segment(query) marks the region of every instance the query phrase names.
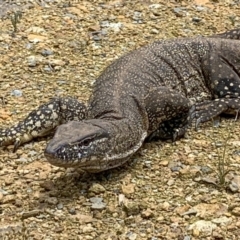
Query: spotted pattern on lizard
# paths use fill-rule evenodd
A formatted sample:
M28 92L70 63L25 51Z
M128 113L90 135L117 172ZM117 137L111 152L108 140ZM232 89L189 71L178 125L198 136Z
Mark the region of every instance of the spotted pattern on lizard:
M146 139L150 139L154 137L175 140L183 136L191 122L195 119L197 124L207 121L225 112L238 111L240 106L240 29L236 29L208 37L198 37L157 41L124 55L107 67L97 79L93 88L92 95L87 105L72 98L55 98L32 112L22 121L14 126L0 131L0 145L14 144L16 149L22 144L31 140L36 137L46 135L57 127L54 137L48 144L45 151L45 155L48 161L54 165L65 167L77 167L90 172L99 172L122 165L140 148Z

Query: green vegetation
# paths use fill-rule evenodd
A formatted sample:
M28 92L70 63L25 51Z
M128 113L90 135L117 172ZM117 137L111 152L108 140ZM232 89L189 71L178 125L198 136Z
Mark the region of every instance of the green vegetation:
M13 32L16 33L17 31L17 24L20 23L20 19L22 18L22 12L18 11L16 11L16 13L15 11L11 17L11 22L13 26Z

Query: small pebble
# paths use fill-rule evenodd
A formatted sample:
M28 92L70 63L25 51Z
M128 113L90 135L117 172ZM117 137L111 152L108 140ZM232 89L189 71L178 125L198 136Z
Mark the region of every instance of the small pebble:
M45 49L41 51L41 54L46 57L46 56L53 55L53 51L48 49Z
M57 205L57 209L60 210L64 209L63 208L63 204L62 203L58 203Z
M205 166L201 166L201 170L204 174L208 174L213 172L213 169L209 168L211 167Z
M2 201L3 197L3 193L1 191L0 193L0 204Z
M154 214L152 210L148 209L147 209L143 211L142 212L141 214L142 218L147 219L154 217Z
M37 65L37 61L35 56L30 56L27 58L28 66L31 67L35 67Z
M105 188L101 185L97 183L94 183L89 189L89 190L87 191L92 192L96 194L99 194L105 192Z
M51 205L56 205L58 203L58 199L55 197L49 197L45 199L45 202L50 204Z
M12 97L13 96L20 97L24 94L23 93L21 90L16 90L18 89L14 90L11 92Z
M127 213L128 216L135 215L139 214L140 211L139 204L134 202L127 202L129 203L125 203L123 206L123 210Z
M202 19L198 17L193 17L192 20L193 22L198 23L202 21Z
M45 181L40 183L40 186L46 190L47 191L53 190L54 188L54 184L51 180L47 180Z
M102 198L98 197L93 197L89 199L92 204L91 207L91 209L96 210L101 210L105 208L106 207L106 203L102 202L103 200Z
M240 207L236 206L238 207L234 207L233 211L232 209L232 214L239 217L240 215Z
M21 214L22 219L26 219L31 217L35 217L42 213L42 210L37 209L35 210L24 212Z
M159 32L159 30L155 29L151 29L151 33L156 34L160 33Z
M75 215L76 215L76 209L74 208L70 208L69 211L70 214Z

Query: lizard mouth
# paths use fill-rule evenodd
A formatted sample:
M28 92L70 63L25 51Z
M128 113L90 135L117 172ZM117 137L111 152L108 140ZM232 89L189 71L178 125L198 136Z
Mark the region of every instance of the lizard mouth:
M56 152L48 152L46 150L44 154L49 163L50 163L55 166L67 168L71 167L75 167L80 165L79 159L74 160L73 158L69 158L65 155L64 154L61 158ZM81 162L86 162L87 160L87 158L81 158Z
M59 156L52 154L48 152L45 152L45 157L47 158L48 162L55 166L67 168L78 168L84 171L94 173L102 171L103 168L106 163L105 159L102 157L91 156L89 157L84 157L80 159L67 158L63 156L63 158L59 158Z

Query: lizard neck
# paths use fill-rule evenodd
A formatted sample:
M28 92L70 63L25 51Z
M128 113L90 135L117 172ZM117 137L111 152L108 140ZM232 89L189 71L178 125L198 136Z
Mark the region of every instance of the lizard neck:
M110 137L108 143L110 147L108 152L106 153L105 158L107 160L115 160L124 159L129 157L137 151L142 145L144 141L147 136L147 129L144 128L144 126L139 124L139 122L131 120L128 118L129 119L125 119L110 121L107 122L107 128L109 132Z

